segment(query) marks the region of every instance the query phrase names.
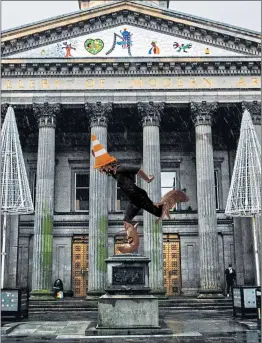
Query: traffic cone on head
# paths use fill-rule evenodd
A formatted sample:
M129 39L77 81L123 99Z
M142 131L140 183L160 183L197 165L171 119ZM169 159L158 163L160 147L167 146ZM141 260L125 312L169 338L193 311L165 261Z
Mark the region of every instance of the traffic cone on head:
M95 169L99 168L116 161L116 158L108 154L103 145L97 140L96 136L92 134L91 136L92 142L92 153L95 158L95 162L94 169Z

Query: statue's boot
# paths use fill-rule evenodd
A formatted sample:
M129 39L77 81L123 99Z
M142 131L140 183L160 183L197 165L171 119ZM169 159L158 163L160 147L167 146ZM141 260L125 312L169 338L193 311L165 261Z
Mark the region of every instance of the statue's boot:
M156 224L157 223L166 216L169 218L167 219L171 219L169 211L174 208L175 208L177 202L187 202L189 199L185 193L179 190L172 190L163 196L160 203L154 203L154 205L158 207L162 205L162 213L160 217L156 220Z
M120 245L118 248L118 250L122 253L131 253L136 252L139 246L139 236L137 230L138 223L134 225L133 225L129 223L125 224L125 225L128 243Z

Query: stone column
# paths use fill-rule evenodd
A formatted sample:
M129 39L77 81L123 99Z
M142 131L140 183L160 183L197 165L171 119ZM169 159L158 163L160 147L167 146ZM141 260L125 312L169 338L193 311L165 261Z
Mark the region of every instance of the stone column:
M38 119L39 129L37 165L36 197L35 208L34 233L33 263L32 280L32 287L31 298L45 297L49 297L53 295L52 284L52 270L53 248L53 224L54 202L54 188L55 166L55 138L56 116L60 110L59 104L51 104L46 103L42 104L33 104L33 110Z
M217 103L191 103L191 108L192 118L195 125L196 143L196 161L197 183L198 222L199 230L200 264L200 297L212 297L221 293L219 278L218 244L217 223L216 206L215 199L213 149L212 140L212 131L211 127L213 115L217 108Z
M107 270L105 260L108 256L108 177L100 173L94 169L95 160L91 154L92 144L90 145L90 170L89 201L89 234L88 279L88 299L100 296L105 293L104 290L106 283L106 272ZM107 130L108 116L112 109L112 104L90 103L85 106L90 119L91 134L94 134L101 144L107 149Z
M18 285L18 254L19 248L18 244L19 240L18 241L19 225L19 215L7 215L7 225L6 248L6 254L5 265L4 288L16 288Z
M154 202L159 202L161 199L161 172L160 149L160 136L159 132L160 120L160 115L164 108L164 103L157 104L151 103L138 103L138 109L139 113L142 118L143 128L143 170L148 174L155 175L155 180L150 184L143 182L142 186L147 192L150 198ZM144 211L143 218L144 242L144 254L151 259L149 266L149 285L153 294L165 295L163 269L163 235L161 222L158 224L155 223L156 217Z
M243 110L247 109L251 115L255 130L259 141L261 146L261 102L255 101L251 102L243 102L242 105ZM256 230L256 233L258 241L258 247L259 261L261 261L262 236L261 233L261 216L260 216L256 218L255 223L255 227L252 223L252 219L250 218L245 218L245 222L249 221L249 226L250 228L248 233L250 238L249 241L250 246L253 242L253 237ZM251 259L252 263L251 265L255 266L254 257L255 259L254 254L255 255L253 251L254 248L254 243L253 246L249 249L249 253L253 255ZM244 261L246 269L250 269L250 264L248 264L248 261ZM243 231L243 236L248 234L244 231ZM246 228L246 224L243 228L243 230L247 229ZM254 268L254 273L256 274L255 270ZM242 220L244 219L243 217Z

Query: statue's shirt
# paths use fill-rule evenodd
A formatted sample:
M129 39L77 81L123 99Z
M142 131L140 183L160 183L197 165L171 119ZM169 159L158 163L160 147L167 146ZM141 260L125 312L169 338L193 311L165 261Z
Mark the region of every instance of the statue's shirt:
M137 174L141 167L137 165L125 164L119 164L117 167L116 172L115 174L111 174L117 181L120 188L131 200L140 194L141 188L137 187L135 183L134 182L134 175L136 175Z

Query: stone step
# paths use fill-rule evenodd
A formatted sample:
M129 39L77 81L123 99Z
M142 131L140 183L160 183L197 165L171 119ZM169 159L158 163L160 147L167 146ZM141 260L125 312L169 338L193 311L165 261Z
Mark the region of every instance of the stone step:
M97 320L98 313L97 310L89 311L49 311L45 312L42 310L39 311L29 312L28 321L47 321L54 320L54 317L57 321L61 321L72 320L72 321L79 320L83 320L88 319ZM202 311L197 309L179 309L175 308L165 309L161 308L159 312L160 312L160 317L164 316L167 320L169 314L171 319L175 317L173 316L180 318L184 316L190 314L191 318L210 318L214 319L223 317L224 319L228 317L228 320L232 319L233 314L232 310L225 310L221 311L215 310L206 310Z
M177 304L173 303L167 303L165 304L161 303L160 305L159 303L159 307L174 307L178 308L180 307L197 308L203 307L208 308L232 308L233 305L231 304L208 304L204 303L200 304L192 303L191 304L187 303L181 303Z
M49 308L82 308L86 308L87 309L92 307L87 303L88 304L81 304L61 303L43 303L41 304L29 303L29 308L44 308L42 307Z
M168 306L164 307L159 307L160 310L170 309L179 310L185 310L204 311L214 310L217 311L223 311L228 310L232 311L232 307L231 306L225 307L212 307L200 306L196 307L186 306L181 306L177 307L173 306Z
M158 301L162 301L183 302L193 302L191 301L202 303L202 302L211 303L232 302L232 299L230 298L223 298L213 299L211 298L201 299L193 297L169 297L165 299L161 299Z
M211 302L201 301L203 302L193 301L189 302L165 301L160 300L159 302L159 306L162 307L179 307L183 306L194 307L232 307L232 301L216 302ZM42 301L43 302L30 302L29 304L29 308L77 308L75 309L84 308L92 308L95 306L90 305L87 301L82 303L63 302L47 301L46 302Z
M69 313L73 312L78 313L86 313L97 312L98 308L91 308L81 307L77 308L73 307L46 307L42 306L44 307L30 307L28 311L30 314L37 313L56 313L54 312L63 313ZM161 306L163 307L159 307L160 312L164 312L177 311L175 312L184 311L188 312L193 311L199 311L204 312L211 311L224 312L228 312L232 313L232 306L223 306L218 307L210 306L211 307L203 306L199 306L195 307L189 306Z

